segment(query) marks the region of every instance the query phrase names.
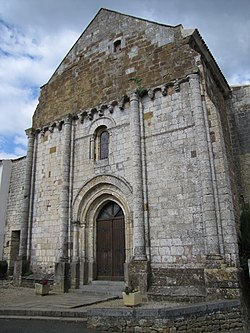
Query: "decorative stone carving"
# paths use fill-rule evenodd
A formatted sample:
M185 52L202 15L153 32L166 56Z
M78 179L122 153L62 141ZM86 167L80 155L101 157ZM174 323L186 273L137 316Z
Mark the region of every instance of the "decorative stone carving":
M155 99L154 98L154 90L153 89L149 89L148 91L148 95L151 100Z
M180 92L180 86L179 82L177 82L174 84L174 88L175 92Z
M161 89L163 97L164 96L168 95L167 94L167 85L163 86Z
M114 110L114 106L113 105L109 105L108 108L109 112L112 114Z
M104 110L107 109L107 105L101 105L100 109L98 111L99 116L103 116L104 114Z
M86 111L80 110L80 113L78 114L78 118L80 121L80 123L83 123L84 122L84 118L88 115Z
M130 99L129 98L127 95L123 95L120 100L118 104L118 105L121 111L122 109L123 111L126 102Z
M61 121L57 122L57 127L59 131L61 131L63 123L64 123L62 119Z
M53 132L55 127L56 127L56 123L55 122L53 123L49 126L49 131L52 133Z
M89 120L93 120L93 115L90 111L88 114L88 116Z
M87 114L87 115L89 119L89 120L93 120L94 114L95 112L96 114L97 110L96 108L92 108Z

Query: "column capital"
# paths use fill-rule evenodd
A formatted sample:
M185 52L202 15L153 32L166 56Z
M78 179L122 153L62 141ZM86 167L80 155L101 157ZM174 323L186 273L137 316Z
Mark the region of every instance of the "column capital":
M139 97L137 93L138 92L133 92L130 96L130 102L135 101L139 102L137 101L139 101Z
M188 74L187 77L189 80L199 80L200 77L199 73L190 73L192 74Z
M66 125L70 125L72 121L72 116L73 115L69 114L64 118L64 124Z

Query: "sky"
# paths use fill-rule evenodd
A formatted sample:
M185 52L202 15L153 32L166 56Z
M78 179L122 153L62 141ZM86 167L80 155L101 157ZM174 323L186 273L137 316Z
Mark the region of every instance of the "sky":
M27 140L25 130L32 126L32 116L38 102L40 87L46 83L77 39L94 17L100 8L105 8L172 26L180 24L186 29L197 28L202 36L230 85L250 84L250 0L122 0L4 0L0 0L0 159L13 159L26 155Z

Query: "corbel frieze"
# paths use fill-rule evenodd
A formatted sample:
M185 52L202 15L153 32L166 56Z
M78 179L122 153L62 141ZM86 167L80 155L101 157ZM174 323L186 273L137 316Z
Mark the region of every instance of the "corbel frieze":
M188 76L183 78L182 78L171 81L164 84L163 85L148 89L148 90L147 94L150 99L153 100L157 91L161 91L163 97L164 96L171 95L176 92L180 92L180 87L182 83L190 81Z
M36 134L39 134L39 132L42 137L43 137L47 131L50 131L48 132L53 133L56 127L60 132L62 129L62 127L65 122L65 120L59 120L61 121L56 121L47 126L45 126L41 128L37 128L36 130Z
M60 131L62 130L62 126L66 122L74 120L79 120L79 122L83 124L86 119L91 121L94 119L94 115L98 114L99 117L103 117L107 111L112 115L116 107L122 111L125 107L125 103L129 102L129 98L125 93L119 101L114 100L108 104L102 104L96 107L86 110L79 109L81 110L77 113L68 115L62 119L54 122L41 128L35 130L36 133L41 133L42 137L48 129L52 133L56 127ZM176 92L180 92L180 88L182 83L190 81L188 76L181 78L168 82L164 84L147 90L147 94L150 99L154 100L156 92L159 91L162 93L162 96L166 96L171 95Z
M80 110L80 112L76 114L75 119L79 119L80 123L84 123L85 119L87 119L91 121L94 119L94 115L96 114L100 117L103 117L106 111L108 111L111 115L114 111L115 107L119 105L120 104L116 101L113 101L109 104L102 104L96 107L92 108L88 110Z

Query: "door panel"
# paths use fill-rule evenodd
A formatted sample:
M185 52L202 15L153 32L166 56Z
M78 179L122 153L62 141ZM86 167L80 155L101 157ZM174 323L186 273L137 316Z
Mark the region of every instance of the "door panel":
M112 238L112 226L111 221L98 221L97 226L97 274L100 279L103 278L110 278L112 275Z
M124 217L121 208L115 203L109 202L102 210L99 215L101 219L97 219L97 264L97 279L108 280L123 280L124 278L125 247L125 228Z
M112 250L113 254L113 258L112 262L113 266L113 276L118 278L119 277L123 277L124 275L124 271L125 253L125 249L124 228L124 219L120 219L118 220L114 220L112 221L113 225L112 224L113 234L113 238L112 236L113 242Z

